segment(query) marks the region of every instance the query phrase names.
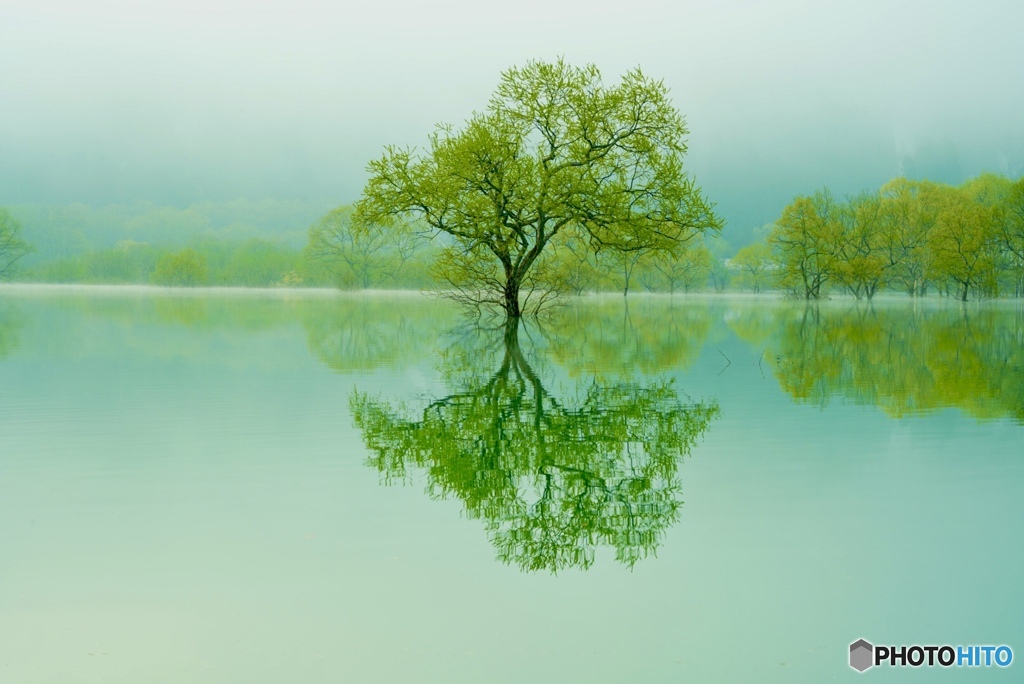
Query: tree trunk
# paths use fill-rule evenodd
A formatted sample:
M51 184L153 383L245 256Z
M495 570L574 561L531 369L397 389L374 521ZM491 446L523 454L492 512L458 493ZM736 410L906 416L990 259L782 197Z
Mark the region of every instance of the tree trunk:
M519 297L520 283L518 278L513 277L509 277L504 288L504 298L503 307L508 318L517 319L521 317L521 313Z

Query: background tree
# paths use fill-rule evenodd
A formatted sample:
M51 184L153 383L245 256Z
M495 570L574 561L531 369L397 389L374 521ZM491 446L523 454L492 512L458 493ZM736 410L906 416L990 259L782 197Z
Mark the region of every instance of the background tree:
M427 152L389 146L381 159L369 163L370 177L357 210L361 225L392 225L395 219L420 218L434 235L450 235L460 252L449 254L462 279L472 274L461 260L470 259L474 268L485 258L496 265L479 284L480 299L497 303L509 318L523 314L519 290L554 238L567 231L597 251L638 252L671 248L701 232L718 230L721 224L689 175L683 169L687 130L682 117L671 103L663 83L649 79L637 69L626 74L616 86L605 86L595 65L577 68L560 60L554 63L535 62L505 71L485 112L472 115L461 131L443 125L430 138Z
M652 282L672 293L677 291L690 292L706 286L716 260L702 240L698 240L680 246L674 251L661 251L653 253L645 270L659 276Z
M750 289L756 293L760 292L769 285L773 275L774 263L772 257L771 250L765 242L758 242L746 246L737 251L731 262L732 266L738 271L737 284Z
M206 284L208 280L208 270L205 258L192 248L187 248L178 252L168 254L161 258L157 264L152 276L152 281L157 284L172 286L197 286Z
M1011 259L1012 268L1015 275L1014 292L1017 297L1024 296L1024 176L1011 185L1005 198L1005 211L1001 225L1001 240Z
M715 235L709 239L704 239L713 258L710 273L710 282L716 292L724 292L730 285L732 278L732 274L724 261L733 253L730 243L719 235Z
M570 233L564 233L552 241L551 252L551 277L559 284L558 288L577 296L599 288L602 280L602 274L595 254L587 242Z
M18 261L32 250L30 246L21 238L21 226L10 214L6 209L0 207L0 280L10 279L14 275Z
M599 256L599 264L606 264L610 272L615 274L615 279L624 297L628 295L634 276L643 271L642 261L649 258L649 252L637 250L632 251L614 250Z
M810 197L801 196L785 208L780 218L775 224L768 239L777 260L777 275L780 286L805 299L818 299L823 295L825 286L835 277L838 263L838 248L841 243L842 229L838 214L838 206L830 192L826 188Z
M1024 207L1019 206L1021 200L1015 197L1015 183L1004 176L991 173L985 173L962 184L959 189L973 201L987 210L987 217L991 219L994 244L989 246L993 251L990 263L995 272L987 277L991 285L989 294L997 295L1003 283L1016 296L1020 296L1024 282L1024 251L1021 247L1019 228L1016 220Z
M307 258L326 272L336 285L343 288L359 287L364 289L387 282L400 282L402 273L417 248L417 238L411 226L403 222L393 222L386 230L378 225L363 225L356 228L353 224L353 209L347 205L333 210L312 225L309 231L309 242L306 249Z
M972 199L963 192L950 188L946 195L946 207L939 215L934 228L929 235L928 246L931 255L929 275L939 281L948 280L955 284L957 297L966 302L972 290L977 294L994 294L997 289L996 281L998 252L998 227L996 210Z
M872 299L879 288L885 285L887 273L885 256L881 246L881 231L887 227L883 215L881 199L877 193L863 193L848 201L837 213L841 229L838 241L835 247L838 258L834 269L836 280L858 299Z
M911 181L901 177L888 182L880 189L882 220L882 228L879 234L879 248L882 254L889 283L899 284L903 290L912 296L924 295L926 291L926 276L930 268L930 253L928 249L928 241L941 209L941 189L937 184L926 181Z

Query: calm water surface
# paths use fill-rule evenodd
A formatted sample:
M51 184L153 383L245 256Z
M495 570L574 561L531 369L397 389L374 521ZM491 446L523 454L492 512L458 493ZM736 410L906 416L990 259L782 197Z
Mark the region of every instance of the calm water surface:
M848 644L861 636L875 643L1007 643L1024 659L1024 457L1024 316L1015 305L830 302L814 308L762 299L592 299L567 308L551 321L514 330L468 326L448 305L415 295L173 294L158 291L35 289L0 288L0 682L815 682L857 679L846 663ZM1012 681L1023 664L1006 671L914 671L919 679ZM893 681L893 671L862 675Z

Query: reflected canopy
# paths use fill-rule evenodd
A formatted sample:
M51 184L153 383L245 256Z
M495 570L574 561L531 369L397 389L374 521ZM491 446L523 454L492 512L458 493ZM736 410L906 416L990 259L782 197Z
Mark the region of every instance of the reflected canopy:
M630 566L655 551L667 527L678 519L681 502L678 466L720 411L715 403L684 403L671 380L659 379L643 384L631 381L609 382L595 377L569 382L570 391L556 395L548 390L538 370L543 360L529 360L521 344L517 323L496 331L467 334L445 351L442 364L448 393L419 408L354 391L350 410L369 450L371 465L379 470L385 481L406 480L422 472L431 497L461 499L469 516L483 521L501 560L530 571L592 566L598 548L612 548L618 561Z
M0 300L0 361L11 354L19 347L20 330L24 323L24 316L13 304Z
M859 404L877 405L893 417L954 407L980 419L1010 418L1024 423L1024 318L1020 309L946 307L813 305L805 307L780 307L751 310L731 321L732 328L745 340L763 344L781 387L797 401L825 406L836 396Z

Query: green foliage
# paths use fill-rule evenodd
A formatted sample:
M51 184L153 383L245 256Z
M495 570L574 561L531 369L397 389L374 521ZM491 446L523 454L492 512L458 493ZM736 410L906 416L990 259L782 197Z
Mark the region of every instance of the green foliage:
M550 248L571 241L594 249L634 252L675 249L680 241L721 226L691 178L682 170L687 130L679 112L670 104L666 87L635 70L626 74L618 85L606 87L594 65L576 68L560 60L554 64L535 62L505 71L486 111L472 116L461 131L443 125L430 138L426 153L390 146L382 158L369 163L370 180L357 207L357 223L368 226L393 224L395 219L419 218L431 233L451 238L434 271L462 302L499 306L507 316L518 317L524 310L519 291ZM558 289L544 278L536 278L533 291ZM557 282L565 273L556 260L549 271ZM546 300L542 293L532 307Z
M771 250L766 243L758 242L741 248L731 260L732 265L738 272L736 282L739 287L749 289L756 293L760 292L770 286L773 276L774 262L773 262Z
M865 193L849 200L839 211L840 233L836 246L838 259L834 269L836 282L859 299L872 299L879 288L885 286L887 275L885 255L880 246L883 231L888 227L883 213L884 205L878 194Z
M705 287L718 261L702 241L696 241L692 244L683 242L675 251L660 251L652 253L641 276L641 280L649 290L663 290L673 293L678 291L691 292Z
M0 280L10 279L15 273L16 266L21 259L31 251L31 247L21 238L21 224L14 219L6 209L0 207Z
M206 264L206 276L202 283L210 285L260 287L306 284L304 263L299 252L276 243L252 239L239 242L204 241L195 243L188 248ZM93 251L73 257L44 263L27 270L25 278L39 282L117 284L165 283L168 272L156 273L158 264L164 262L166 269L176 254L167 248L129 241L125 241L110 249Z
M866 193L839 203L825 190L811 197L799 197L785 209L766 240L773 253L778 284L790 292L810 300L824 296L830 287L837 287L858 297L870 299L881 289L891 284L914 296L924 294L930 284L945 293L966 301L971 294L977 297L997 296L1005 282L1020 297L1024 290L1024 187L998 175L985 174L958 187L898 178L883 186L878 193Z
M930 267L931 256L927 248L928 238L936 223L941 203L941 186L927 181L911 181L904 178L896 178L881 188L880 195L883 204L884 228L880 235L879 246L886 265L888 282L896 284L910 295L920 295L925 293L927 273Z
M30 279L35 281L65 283L95 283L118 284L141 283L149 282L151 275L164 251L146 244L125 241L110 249L86 253L78 256L45 263L30 269L26 275Z
M205 258L190 247L178 252L164 255L157 263L152 276L152 280L155 284L173 286L196 286L206 284L208 279L208 270Z
M549 267L547 279L551 290L579 295L600 289L606 276L588 242L570 233L563 233L552 239L548 262Z
M838 213L838 207L830 192L825 189L810 197L802 196L786 207L768 238L768 242L776 256L778 284L795 295L808 299L816 299L822 296L824 287L835 277L838 263L838 249L841 230Z
M192 248L206 263L208 272L207 284L231 286L264 287L281 285L290 278L293 283L302 285L303 279L300 274L303 266L302 258L296 250L277 243L255 239L251 239L240 242L230 243L214 241L206 241L195 244Z
M939 213L934 229L929 233L927 246L930 254L928 276L937 281L951 281L955 284L957 297L966 302L972 289L980 294L994 294L998 291L996 263L998 257L997 224L994 210L968 198L953 190L949 194L947 206Z
M323 207L300 201L263 199L256 201L239 199L226 202L202 202L183 207L161 206L145 202L97 207L78 204L64 206L22 205L10 208L23 224L25 238L37 248L27 260L27 267L104 251L126 242L143 243L177 249L200 242L242 243L248 240L270 241L294 249L302 247L309 224L322 212Z
M387 225L355 225L352 219L353 209L343 205L331 211L315 223L309 231L305 257L318 280L325 280L343 289L382 287L416 287L425 285L425 259L431 255L431 251L411 224L403 222L392 222Z
M370 462L388 482L405 480L413 470L424 472L431 497L461 499L469 517L483 521L500 559L529 571L591 566L598 548L613 548L617 560L629 566L654 552L667 527L677 520L681 504L678 466L720 411L715 404L684 404L669 380L659 380L646 384L592 380L580 384L571 396L557 396L550 392L520 346L517 321L505 327L498 358L490 359L494 340L476 336L459 341L445 353L447 393L417 410L355 391L349 401L353 418L370 452Z
M1007 255L1007 267L1013 278L1015 296L1024 296L1024 176L1010 186L1005 199L1005 211L1002 217L1000 238Z

